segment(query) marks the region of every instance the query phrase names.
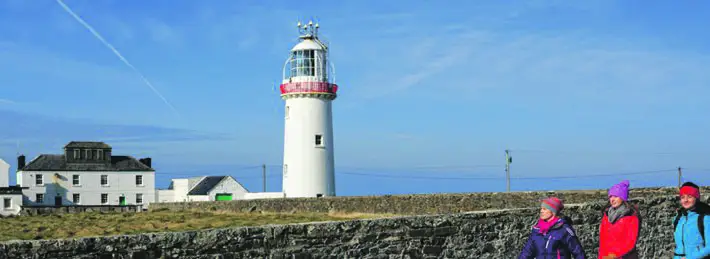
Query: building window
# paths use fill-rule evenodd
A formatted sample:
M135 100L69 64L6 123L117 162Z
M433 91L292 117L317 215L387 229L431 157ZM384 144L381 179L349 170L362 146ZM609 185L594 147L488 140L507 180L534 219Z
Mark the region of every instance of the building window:
M108 179L108 175L101 175L101 180L100 178L101 184L101 186L108 186L109 184Z
M139 193L137 194L136 195L136 204L142 204L143 202L143 194Z
M74 149L74 159L80 159L80 153L78 149Z
M80 201L80 194L76 193L74 193L73 196L73 202L74 204L78 204L82 203Z
M287 177L288 175L288 166L289 165L285 164L284 163L283 172L284 177Z
M10 198L4 198L4 202L3 207L5 209L10 209L12 206L12 199Z
M40 193L38 193L37 195L36 193L36 198L35 202L39 204L42 204L43 202L44 194Z
M289 117L290 107L288 106L286 106L285 111L285 118L288 119Z
M37 184L39 186L44 185L43 179L43 175L41 174L36 174L36 186Z
M143 176L141 175L136 175L135 181L137 186L143 186Z
M91 150L87 149L85 151L85 159L87 160L91 159Z
M92 150L92 154L91 158L95 160L98 160L98 150Z
M98 159L101 160L105 160L104 154L103 150L98 150Z
M315 145L318 146L323 146L323 142L322 135L320 134L316 134L315 137Z
M72 182L74 186L78 186L82 185L80 183L80 176L78 175L72 175Z
M108 194L104 193L102 194L101 195L101 204L108 204Z

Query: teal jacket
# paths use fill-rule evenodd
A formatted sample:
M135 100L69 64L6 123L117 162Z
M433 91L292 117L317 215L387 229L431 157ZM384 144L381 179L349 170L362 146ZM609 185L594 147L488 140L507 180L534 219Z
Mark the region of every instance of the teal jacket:
M676 226L674 235L676 246L674 259L679 259L684 257L687 259L699 259L710 258L710 215L706 214L704 217L704 222L705 242L700 234L698 226L698 213L696 209L686 211L682 209L679 215L680 217ZM698 201L698 209L706 209L707 205Z

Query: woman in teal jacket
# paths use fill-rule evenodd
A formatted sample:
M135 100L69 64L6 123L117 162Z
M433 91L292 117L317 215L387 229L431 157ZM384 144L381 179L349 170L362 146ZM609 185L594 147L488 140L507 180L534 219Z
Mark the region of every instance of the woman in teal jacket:
M691 182L685 182L680 189L680 203L682 207L679 210L674 222L675 228L675 232L674 236L676 245L674 259L703 259L710 258L710 214L710 206L700 201L700 191L699 187Z

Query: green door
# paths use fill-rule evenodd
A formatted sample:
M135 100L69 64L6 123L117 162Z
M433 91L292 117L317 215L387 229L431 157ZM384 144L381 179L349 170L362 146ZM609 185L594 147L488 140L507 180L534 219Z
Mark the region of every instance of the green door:
M119 204L120 206L124 206L126 205L126 201L124 196L120 196L122 197L119 197Z
M216 194L215 200L216 199L218 201L227 201L232 200L232 194Z

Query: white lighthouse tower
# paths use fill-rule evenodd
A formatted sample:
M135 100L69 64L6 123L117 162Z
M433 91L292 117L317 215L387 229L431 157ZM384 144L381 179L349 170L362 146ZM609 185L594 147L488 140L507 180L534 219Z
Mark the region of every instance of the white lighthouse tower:
M334 148L332 118L332 102L336 97L337 86L334 82L334 74L328 59L328 45L320 39L318 33L319 25L312 22L302 25L299 21L298 26L300 35L299 42L291 49L290 56L283 69L283 81L280 87L281 97L285 102L285 124L283 168L283 191L286 197L308 197L335 196L334 157Z

